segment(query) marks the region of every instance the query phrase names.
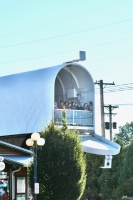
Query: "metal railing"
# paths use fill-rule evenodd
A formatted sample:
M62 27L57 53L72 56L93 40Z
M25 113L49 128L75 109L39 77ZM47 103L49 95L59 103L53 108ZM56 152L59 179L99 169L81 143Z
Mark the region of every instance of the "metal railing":
M66 109L66 121L68 125L72 125L85 126L94 126L93 121L93 112L88 111L84 110L72 110ZM60 125L61 123L62 125L62 109L55 109L54 112L54 121L55 123Z

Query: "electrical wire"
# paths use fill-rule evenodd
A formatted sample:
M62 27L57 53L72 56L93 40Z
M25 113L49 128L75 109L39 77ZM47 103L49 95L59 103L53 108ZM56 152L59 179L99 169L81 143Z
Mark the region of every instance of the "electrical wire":
M126 54L128 55L117 56L115 57L105 58L97 60L92 60L85 62L88 63L95 62L99 62L109 60L122 58L127 57L133 56L133 54Z
M133 83L127 83L129 84L124 84L111 86L107 86L104 90L104 93L117 92L125 91L129 90L133 90ZM97 90L96 93L100 93L98 91L98 87L96 90Z
M93 12L103 9L108 7L113 6L117 4L122 3L128 0L121 0L123 1L116 2L112 4L106 6L100 7L102 8L93 9L93 10L81 13L71 16L70 16L66 18L61 19L48 23L38 26L28 29L14 33L3 36L0 37L1 38L14 35L29 31L40 28L46 26L54 24L62 21L71 19L79 16L87 14Z
M77 51L78 49L74 50L72 50L63 52L59 52L54 54L48 54L43 56L39 56L28 58L17 60L16 61L14 60L15 61L2 62L1 61L0 65L5 64L18 62L30 60L39 59L46 57L53 56L61 54L68 53L73 51ZM87 62L86 63L94 62L108 60L119 58L130 57L128 56L133 56L133 54L128 54L130 55L125 55L117 57L112 57L107 59L95 60Z
M64 37L77 34L89 31L94 30L101 28L103 28L114 25L119 24L125 22L132 21L133 19L133 18L131 19L129 19L113 23L100 26L92 28L90 28L83 30L78 31L64 34L50 37L46 38L44 38L36 40L29 41L21 43L12 44L3 46L0 46L0 48L5 48L18 46L28 44L39 42L40 42L44 41L58 38L63 37ZM130 39L131 38L126 38L126 39ZM122 40L117 40L120 41ZM133 38L132 36L131 39L132 38Z
M133 88L133 83L127 83L129 84L125 84L117 85L113 87L111 86L112 87L107 87L106 90L106 92L114 92L119 91L132 90Z

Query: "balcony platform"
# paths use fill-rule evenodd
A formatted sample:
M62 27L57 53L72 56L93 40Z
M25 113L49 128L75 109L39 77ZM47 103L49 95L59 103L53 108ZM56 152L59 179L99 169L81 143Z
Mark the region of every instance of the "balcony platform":
M93 125L89 126L81 125L69 125L68 123L68 129L72 129L71 130L75 129L80 131L81 134L81 132L90 131L94 131L94 126ZM59 128L63 127L61 126L63 125L58 125Z
M77 129L90 130L94 130L93 114L94 113L89 111L83 110L71 110L67 109L65 110L66 112L66 123L68 124L68 128L71 129L75 129L73 128ZM59 127L62 123L62 109L55 109L54 112L54 116L55 124L59 125Z
M81 138L81 143L83 147L84 152L93 154L102 155L117 155L120 151L120 147L121 149L120 145L105 138L101 136L96 134L92 135L84 134L82 134L80 135L82 139Z

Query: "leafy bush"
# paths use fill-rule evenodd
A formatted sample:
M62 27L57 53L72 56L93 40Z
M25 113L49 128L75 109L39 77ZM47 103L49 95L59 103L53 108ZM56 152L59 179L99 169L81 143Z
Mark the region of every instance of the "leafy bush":
M45 131L40 134L44 137L46 142L41 151L38 151L38 156L37 160L38 164L37 169L37 174L38 181L40 185L40 193L38 196L38 200L76 200L80 199L85 187L86 181L86 168L85 155L83 151L82 147L80 143L80 138L77 132L68 130L66 125L64 125L66 121L63 121L63 125L62 129L60 129L52 123L49 123ZM33 164L32 164L29 172L30 184L33 190ZM65 113L64 116L65 118Z

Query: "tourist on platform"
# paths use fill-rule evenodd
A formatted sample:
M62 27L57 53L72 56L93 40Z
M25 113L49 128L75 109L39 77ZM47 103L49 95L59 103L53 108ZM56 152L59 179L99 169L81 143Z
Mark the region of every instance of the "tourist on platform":
M54 108L57 109L58 109L57 102L54 103Z
M81 106L79 102L77 105L77 110L84 110L82 106Z
M83 108L85 109L83 110L88 110L88 105L89 104L85 103Z
M64 102L64 109L67 109L68 105L67 102Z
M75 102L72 102L71 104L71 108L72 110L76 110L76 107Z
M67 109L71 109L71 103L68 103Z
M93 111L93 104L91 100L89 103L88 109L89 111Z
M75 103L76 111L78 106L78 105L79 104Z
M61 100L60 103L59 109L63 109L63 102Z

